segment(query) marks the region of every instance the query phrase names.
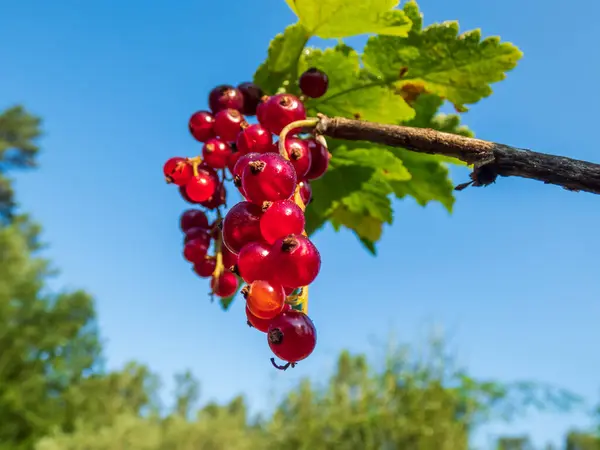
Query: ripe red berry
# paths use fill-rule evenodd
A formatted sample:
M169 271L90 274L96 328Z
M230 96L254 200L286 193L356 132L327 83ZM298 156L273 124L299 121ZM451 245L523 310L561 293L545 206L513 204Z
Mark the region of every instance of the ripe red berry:
M247 322L254 328L262 332L266 333L268 330L270 324L273 319L262 319L257 317L249 310L246 305L246 312ZM282 312L285 312L291 310L291 306L285 302Z
M203 211L196 209L188 209L181 214L180 219L180 226L181 230L185 233L190 229L195 227L199 227L209 229L209 224L208 219L206 215Z
M248 202L240 202L230 209L224 219L222 232L224 243L232 253L238 254L243 246L251 242L261 241L262 237L260 230L260 219L262 212L261 207L255 204Z
M291 234L300 234L304 231L305 221L304 214L301 208L291 200L284 200L271 203L266 203L263 207L264 212L260 220L260 227L263 238L269 243L272 244L278 239L285 237Z
M187 194L185 188L186 188L185 185L179 187L179 192L182 198L187 202L191 204L199 204L199 203L192 200Z
M186 185L193 176L193 168L187 159L180 157L173 157L166 161L163 167L163 172L167 182L177 184L175 185L181 186Z
M301 199L305 206L309 204L311 202L312 198L312 188L309 182L310 181L304 180L306 181L302 181L298 184L300 188L299 190Z
M230 147L224 140L216 138L212 138L203 145L202 154L205 164L210 167L216 169L221 169L226 167L228 159L232 152Z
M306 140L311 153L312 159L311 166L308 172L305 176L306 179L311 180L318 179L324 175L328 168L331 155L328 150L327 147L317 140L312 138Z
M315 349L317 336L316 329L311 319L305 314L299 311L293 310L289 310L275 317L270 323L267 334L269 347L277 357L284 361L295 363L304 359L310 355Z
M281 313L284 307L285 301L285 294L282 286L263 280L256 280L242 291L246 299L246 304L251 313L255 316L262 319L272 319Z
M321 260L319 252L312 242L306 237L300 234L295 234L276 240L270 251L269 260L270 270L274 271L273 279L286 287L299 287L306 286L313 282L317 276L320 270Z
M216 266L216 261L214 257L207 256L202 260L194 264L193 269L198 276L205 278L212 276Z
M206 142L209 138L215 137L214 128L215 119L212 114L206 111L198 111L191 116L188 124L190 132L194 138L200 142Z
M222 260L223 264L226 269L230 269L238 264L238 256L233 253L225 246L224 245L221 249L222 255Z
M209 247L211 240L211 236L208 229L201 227L192 227L185 232L184 243L186 243L192 240L202 240L204 246Z
M213 276L211 282L211 287L214 294L222 298L230 297L236 292L238 285L238 279L231 271L225 270L218 279Z
M218 112L215 116L214 130L216 135L224 141L229 142L234 142L241 131L245 120L242 114L238 111L234 109L225 109Z
M249 153L240 157L233 168L232 172L234 185L237 187L241 194L245 197L245 192L242 187L242 183L241 178L244 170L247 165L251 162L256 160L261 154L253 152L254 153Z
M212 196L208 200L198 203L211 211L226 203L226 190L223 184L218 183Z
M328 76L322 71L313 67L305 71L299 78L299 86L303 94L312 98L318 98L322 96L327 92L328 86Z
M296 187L297 179L296 173L292 164L277 153L266 153L261 155L253 161L247 164L243 171L241 179L243 191L248 200L261 205L266 201L275 201L287 199L293 194Z
M215 173L204 168L198 168L198 176L193 176L186 184L185 190L188 197L195 202L202 202L207 200L214 194L218 184L218 179Z
M236 144L238 151L243 154L252 153L250 152L265 153L273 150L272 143L273 141L272 134L259 124L255 124L249 126L240 132L237 137Z
M233 168L234 170L235 165L242 155L242 153L237 150L237 145L234 143L230 143L231 153L228 158L227 163L227 168L229 169L230 173L233 173Z
M301 139L294 137L287 137L285 141L285 149L290 161L295 168L298 179L303 178L308 172L311 166L312 160L312 155L306 140Z
M203 239L192 239L187 242L184 246L183 254L185 259L193 264L202 260L206 257L208 251L208 247Z
M256 280L267 280L270 278L268 269L269 268L266 262L269 255L270 246L260 242L253 242L243 246L238 255L237 268L239 274L246 283L251 283Z
M275 134L279 135L284 127L295 121L306 119L306 112L303 104L295 95L284 93L278 94L269 98L261 109L261 113L259 117L260 123L268 130Z
M256 115L256 110L261 98L263 97L263 92L258 86L253 83L249 82L244 82L237 86L238 90L242 93L243 99L243 104L242 113L246 115Z
M208 101L211 111L215 114L224 109L232 108L239 111L242 109L244 100L241 92L232 86L228 85L221 85L216 87L210 92Z
M259 123L264 125L264 123L266 116L266 109L267 111L266 104L270 97L268 96L263 96L260 100L257 106L256 113L257 118Z

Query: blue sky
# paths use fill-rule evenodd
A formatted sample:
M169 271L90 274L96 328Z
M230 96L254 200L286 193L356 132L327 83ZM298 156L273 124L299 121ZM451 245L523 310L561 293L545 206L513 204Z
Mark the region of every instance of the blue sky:
M194 277L182 256L178 216L185 206L174 189L164 185L160 169L166 157L199 153L199 147L186 132L188 114L206 107L207 92L216 84L247 81L264 58L269 40L295 19L283 0L263 0L250 5L242 0L158 2L104 0L100 2L26 0L0 3L4 19L0 32L0 108L20 102L45 119L40 170L19 176L17 189L24 208L44 224L49 255L63 271L55 286L87 289L95 295L110 368L132 359L147 363L170 383L172 373L190 367L201 379L203 400L227 400L241 391L255 410L269 409L279 394L305 375L318 379L331 371L341 348L381 355L392 330L400 341L422 342L433 323L448 331L460 361L478 376L504 380L537 379L563 386L595 399L599 394L600 286L598 268L600 211L597 197L521 179L504 179L488 188L461 191L452 217L439 206L418 207L413 201L397 202L395 224L386 230L377 259L370 257L349 233L320 232L314 239L323 256L323 269L311 292L311 313L319 331L318 347L311 358L286 374L272 370L264 336L247 328L241 301L226 313L208 302L207 283ZM463 119L482 138L588 160L600 161L595 140L597 85L600 75L596 31L600 5L592 0L555 1L530 0L437 2L421 0L426 23L458 19L463 30L481 27L484 35L498 35L519 45L526 55L506 81L494 86L495 94L472 108ZM538 442L558 438L570 425L587 425L585 416L534 416L517 424L488 426L477 435L480 443L501 430L530 431ZM455 182L465 181L465 173L459 172ZM363 38L348 41L360 47Z

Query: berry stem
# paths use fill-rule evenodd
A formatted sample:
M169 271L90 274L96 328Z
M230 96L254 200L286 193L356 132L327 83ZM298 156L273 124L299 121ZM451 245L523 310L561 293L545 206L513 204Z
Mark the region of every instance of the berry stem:
M301 288L300 293L295 300L293 304L301 304L302 312L306 314L308 313L308 285ZM296 188L294 198L295 203L301 208L304 213L306 206L302 199L300 192L300 187L299 184ZM306 230L302 230L302 235L307 236Z
M319 118L308 118L304 120L299 120L291 123L284 127L279 136L279 143L278 143L280 155L289 161L289 157L285 148L285 141L288 133L292 130L298 128L312 128L316 127L320 120Z
M222 236L219 232L215 240L215 247L216 263L215 268L212 275L216 280L216 285L214 290L217 290L220 277L224 273L225 269L223 262L222 247Z
M202 163L202 158L198 156L196 157L190 158L189 161L192 167L194 177L196 177L199 175L198 168Z

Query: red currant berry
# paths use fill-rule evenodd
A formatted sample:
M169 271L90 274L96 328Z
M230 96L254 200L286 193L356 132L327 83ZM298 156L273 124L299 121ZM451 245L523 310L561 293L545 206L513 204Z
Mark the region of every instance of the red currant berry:
M306 179L311 180L318 179L324 175L328 168L331 155L328 150L327 147L317 140L312 138L306 140L312 156L311 166L308 172L305 176Z
M200 142L205 142L209 139L215 137L214 128L215 119L212 114L206 111L198 111L191 116L188 124L190 132L195 139Z
M263 96L260 100L257 106L256 114L258 121L261 125L265 125L262 123L265 121L266 115L265 117L266 109L266 104L270 97L268 96Z
M185 188L187 196L194 202L202 202L207 200L213 196L218 184L218 179L214 173L214 172L206 170L206 168L198 168L198 176L193 176L187 183Z
M293 194L296 187L297 179L296 173L292 164L277 153L266 153L261 155L253 161L247 164L242 173L242 187L246 197L251 202L262 205L264 201L276 201L290 198Z
M301 139L294 137L287 137L285 141L285 149L290 161L294 167L298 178L303 178L308 172L311 166L312 160L312 155L306 140Z
M223 140L216 138L212 138L205 143L202 150L202 154L205 164L210 167L216 169L221 169L227 166L228 159L232 152L230 146Z
M237 145L234 143L230 143L231 153L228 158L227 163L227 168L229 169L230 173L233 173L233 168L234 170L235 165L242 155L242 153L237 150Z
M230 108L240 111L242 109L244 101L243 97L240 91L232 86L228 85L221 85L216 87L210 92L208 101L211 111L215 114L222 110Z
M226 270L222 274L218 279L213 276L211 282L211 287L215 295L222 298L226 298L234 295L237 289L238 285L238 280L236 276L230 271Z
M185 232L184 243L186 243L192 240L202 240L204 246L209 247L211 240L211 236L208 229L201 227L192 227Z
M187 194L185 188L185 186L180 186L179 189L180 194L183 199L187 202L191 204L198 204L198 202L193 201Z
M306 181L301 181L299 184L300 189L299 190L301 199L305 206L309 204L311 202L312 198L312 188L309 182L309 181L304 180Z
M267 333L269 346L275 355L282 360L292 363L295 363L304 359L312 353L316 345L316 340L317 336L316 329L311 319L305 314L299 311L291 310L283 313L273 319L270 324Z
M222 255L222 260L224 267L228 270L237 265L238 261L238 256L233 253L225 246L224 245L221 249Z
M198 227L208 229L209 225L208 219L206 215L203 211L196 209L188 209L181 214L180 219L180 226L181 230L185 233L191 228Z
M197 275L203 278L211 277L216 267L216 261L214 257L207 256L202 260L194 264L193 269Z
M321 260L319 252L312 242L306 237L300 234L285 237L276 241L270 251L269 260L270 269L274 272L273 278L284 286L291 287L299 287L306 286L313 282L317 276L320 270Z
M306 119L306 112L303 104L295 95L284 93L270 97L264 105L264 111L261 112L262 120L259 118L263 126L274 134L279 135L286 126L293 122Z
M226 204L226 190L223 184L219 183L216 188L214 193L208 200L198 203L201 205L210 210L214 210L221 206Z
M246 305L246 315L248 324L260 331L266 333L268 330L270 324L273 319L262 319L257 317L249 310ZM285 302L282 312L285 312L291 310L291 306Z
M263 207L263 214L260 220L260 227L263 238L269 243L272 244L278 239L285 237L291 234L300 234L304 231L305 221L304 214L301 208L291 200L284 200L271 203L266 203Z
M237 187L241 194L245 197L245 192L243 191L241 179L244 170L247 165L251 162L255 160L260 157L260 153L255 153L253 152L239 157L232 171L234 185Z
M266 263L269 252L270 246L260 242L253 242L245 245L240 251L238 257L237 267L239 274L246 283L251 283L258 279L267 280L270 278L267 265Z
M262 319L272 319L281 313L284 307L285 301L285 294L282 286L263 280L256 280L242 291L246 299L246 304L251 313L255 316Z
M173 183L179 186L186 185L193 176L193 168L186 158L178 157L173 157L166 161L163 167L163 173L168 183Z
M244 100L242 110L243 114L251 116L256 114L256 110L261 98L263 97L263 92L258 86L253 83L249 82L239 84L237 88L242 94Z
M219 112L215 115L214 131L216 135L224 141L229 142L234 142L239 134L242 130L243 124L245 124L245 120L243 116L239 111L232 109L226 109Z
M208 251L208 247L202 239L192 239L187 242L184 246L183 254L185 259L193 264L202 260L206 257Z
M260 218L262 214L261 206L248 202L240 202L231 208L225 217L222 230L224 243L232 253L238 254L244 245L262 240L262 236L260 232Z
M236 145L239 152L245 154L252 152L263 153L269 152L273 150L272 141L272 134L259 124L255 124L246 128L237 136Z
M328 86L328 76L322 71L313 67L305 71L299 78L299 86L303 94L312 98L318 98L322 96L327 92Z

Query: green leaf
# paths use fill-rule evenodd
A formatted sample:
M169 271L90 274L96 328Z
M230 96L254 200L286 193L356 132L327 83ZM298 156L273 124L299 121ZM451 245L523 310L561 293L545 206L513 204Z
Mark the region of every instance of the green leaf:
M422 82L428 92L434 93L449 100L460 109L466 104L472 104L493 93L490 84L505 79L505 72L513 69L522 55L521 51L515 46L509 43L501 43L499 37L490 37L482 40L480 30L474 30L459 35L459 27L457 22L446 22L421 29L415 26L406 38L386 36L370 37L364 50L363 61L368 69L385 80L396 80L400 71L404 72L402 81L398 82L399 86L407 82ZM410 1L405 7L405 12L413 18L417 14L416 3Z
M295 82L297 77L297 68L298 60L306 43L309 39L309 35L307 31L301 24L297 23L286 28L283 33L278 34L271 42L268 51L268 57L258 68L254 76L254 83L261 87L266 94L274 94L282 86L291 81Z
M377 256L377 250L375 246L374 242L369 241L368 239L362 238L358 236L359 240L361 243L369 253L374 256Z
M397 36L406 36L408 31L411 27L411 22L403 11L394 9L398 4L398 0L362 0L358 1L338 0L286 0L286 2L312 36L323 38L341 38L370 33L383 34Z
M397 123L414 117L414 110L388 85L383 84L379 81L374 81L365 76L365 71L361 69L359 55L351 48L342 44L324 51L316 49L306 49L303 54L299 66L300 72L312 67L318 68L328 74L329 80L329 90L323 97L315 100L310 99L305 102L309 115L314 115L318 112L329 116L356 117L367 120L383 123Z
M234 294L229 297L219 299L219 301L221 305L223 310L228 310L236 296L241 289L244 285L244 280L240 277L236 275L238 282L238 286Z
M313 200L306 211L307 231L310 234L321 227L330 219L335 229L344 226L352 230L360 237L373 243L379 240L384 223L392 224L393 214L389 195L394 192L390 183L409 180L411 176L398 158L389 149L378 147L349 149L342 145L332 150L333 155L328 172L323 178L312 182Z
M413 177L408 181L395 181L389 182L398 198L402 198L408 195L412 196L420 205L424 206L433 201L438 201L451 213L455 199L453 194L454 190L454 186L449 177L448 169L444 164L440 163L439 158L434 155L430 155L413 152L404 149L396 148L391 150L401 160Z

